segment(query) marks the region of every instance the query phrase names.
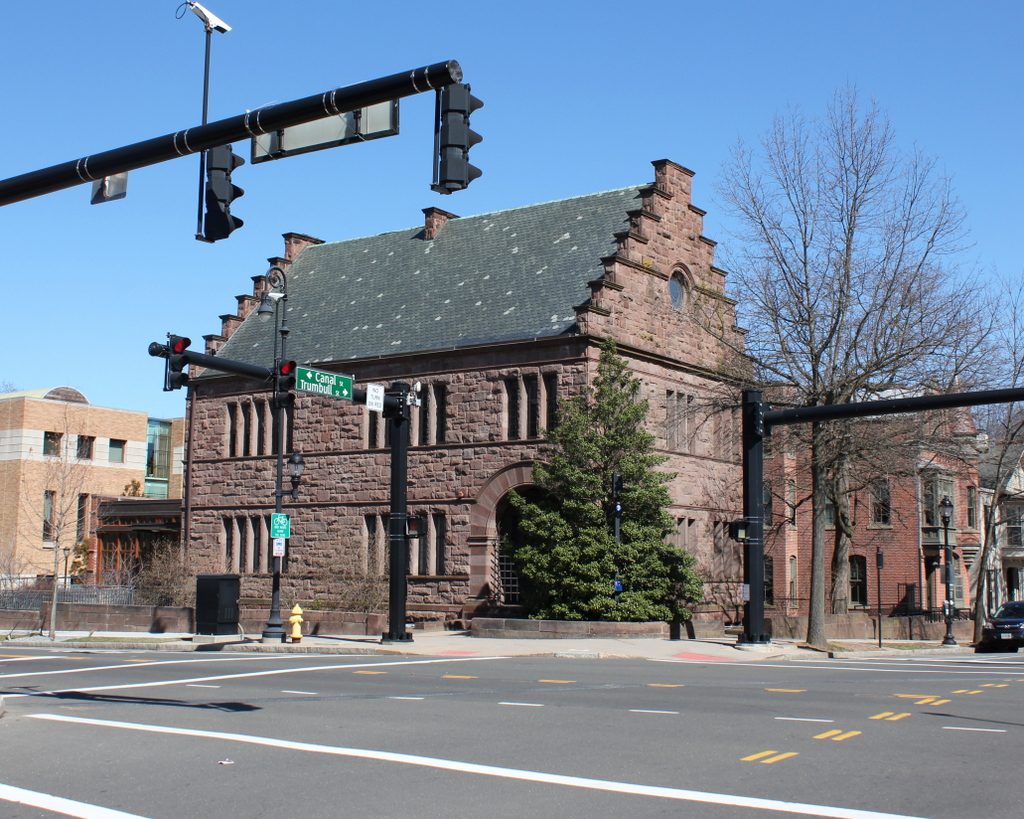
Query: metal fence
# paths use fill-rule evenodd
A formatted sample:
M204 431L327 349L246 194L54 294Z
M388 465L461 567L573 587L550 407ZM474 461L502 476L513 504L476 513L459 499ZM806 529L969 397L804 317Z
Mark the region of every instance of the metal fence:
M134 605L135 591L132 587L118 586L103 586L71 585L67 588L58 588L57 593L58 604L63 603L103 604L112 605ZM0 593L0 609L39 610L44 604L49 604L53 597L53 589L2 589Z

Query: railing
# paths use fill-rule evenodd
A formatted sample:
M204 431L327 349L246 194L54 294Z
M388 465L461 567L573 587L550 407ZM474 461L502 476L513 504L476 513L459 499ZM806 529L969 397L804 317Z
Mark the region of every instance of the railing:
M72 585L67 588L57 588L57 604L64 603L122 605L133 605L135 594L134 588L122 586L102 586ZM51 602L53 598L53 589L0 589L0 609L36 610Z

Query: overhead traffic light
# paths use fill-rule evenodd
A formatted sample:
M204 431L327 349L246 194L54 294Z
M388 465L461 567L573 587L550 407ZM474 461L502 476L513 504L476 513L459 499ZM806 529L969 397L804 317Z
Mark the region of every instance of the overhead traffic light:
M297 365L294 359L280 362L275 377L275 401L279 407L287 407L293 402L294 398L292 394L296 383L296 371Z
M231 179L232 171L246 162L243 158L234 154L230 145L221 145L208 150L206 155L207 177L205 192L205 202L206 206L203 233L201 239L210 243L226 238L236 229L243 225L243 220L231 214L232 202L244 194L244 190L232 184Z
M166 359L164 391L172 391L187 385L189 377L183 370L188 363L186 358L183 354L191 344L190 338L173 335L168 336L167 350L168 354Z
M483 106L483 102L470 94L470 85L458 83L446 86L437 92L437 120L435 126L435 166L432 190L442 194L447 194L464 189L475 179L482 175L482 171L469 163L469 152L472 147L482 141L482 137L470 129L470 114Z

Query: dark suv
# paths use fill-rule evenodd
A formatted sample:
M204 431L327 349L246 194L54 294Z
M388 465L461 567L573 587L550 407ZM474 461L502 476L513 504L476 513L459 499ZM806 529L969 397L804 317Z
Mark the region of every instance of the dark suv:
M1002 605L984 625L982 640L976 647L976 652L1010 651L1016 652L1019 647L1024 644L1024 601L1012 601Z

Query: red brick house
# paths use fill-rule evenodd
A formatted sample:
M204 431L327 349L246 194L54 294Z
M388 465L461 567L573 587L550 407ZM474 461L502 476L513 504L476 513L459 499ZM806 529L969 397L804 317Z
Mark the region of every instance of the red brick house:
M893 463L888 475L861 464L857 482L850 495L850 514L854 532L849 550L850 582L848 597L850 610L877 611L880 579L883 616L922 612L939 613L945 600L943 549L946 531L937 505L947 496L954 505L948 531L953 557L954 597L958 609L972 608L969 570L978 555L984 532L978 466L983 443L968 411L958 411L936 424L919 423L919 430L932 426L933 445L902 446L897 450L902 461ZM809 452L784 434L773 444L766 462L766 502L770 497L769 522L766 528L766 604L780 614L806 616L810 587L812 515ZM836 518L835 506L830 501L825 508L827 567L832 565ZM871 433L883 437L905 433L906 426L897 431L889 420L873 420ZM876 556L880 550L884 564L879 578ZM830 606L831 581L826 586L826 606Z
M733 303L725 294L725 272L714 265L715 243L702 234L703 211L691 203L692 172L668 160L656 161L654 183L465 218L427 207L423 226L330 244L293 232L285 235L285 254L269 261L287 271L288 354L300 363L353 375L357 384L421 381L423 404L413 410L410 427L409 512L428 516L428 536L410 547L409 609L414 616L448 618L465 615L487 600L515 603L516 577L499 544L512 528L505 498L511 489L529 486L545 428L556 422L558 401L588 385L594 374L601 341L612 336L643 384L658 448L668 458L677 544L696 553L709 572L738 577L739 566L712 560L725 552L725 522L739 515L738 389L736 356L702 328L698 315L714 314L734 344L741 344ZM384 575L389 455L379 417L359 404L300 392L288 419L289 449L301 452L307 466L297 502L287 501L293 532L282 578L283 600L347 604L351 588ZM266 597L269 591L268 518L273 508L274 468L270 396L242 379L208 373L190 383L192 450L191 485L186 498L186 547L197 563L243 574L243 596ZM208 353L271 366L274 322L259 323L254 309L268 282L258 274L251 292L237 297L237 312L223 316L221 333L206 337Z

